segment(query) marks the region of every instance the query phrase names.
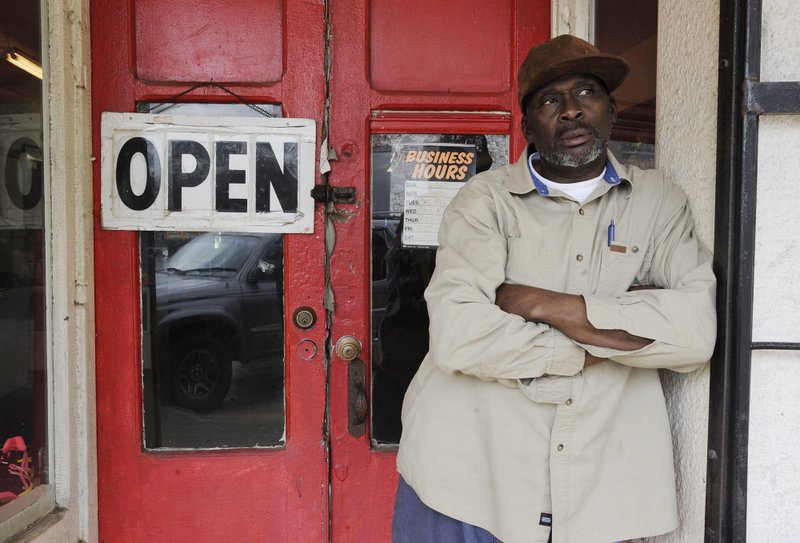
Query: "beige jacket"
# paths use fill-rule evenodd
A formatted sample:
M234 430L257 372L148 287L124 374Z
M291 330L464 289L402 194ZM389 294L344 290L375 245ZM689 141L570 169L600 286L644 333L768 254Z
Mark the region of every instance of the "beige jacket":
M397 460L399 471L427 505L447 515L487 529L505 543L547 542L549 528L540 524L541 515L552 513L554 543L603 543L670 532L678 525L670 428L657 368L686 372L703 366L712 354L716 332L715 285L710 255L693 232L693 223L684 193L659 172L625 168L610 156L605 179L582 206L558 192L534 187L524 153L517 163L475 176L458 194L446 211L440 231L436 270L426 294L431 319L430 350L406 394L403 409L403 433ZM589 322L600 329L621 329L656 341L644 348L628 352L577 344L556 330L506 313L493 304L496 288L505 281L585 296ZM611 360L583 369L584 350ZM608 224L614 219L616 251L608 247ZM634 284L652 284L664 289L626 292Z

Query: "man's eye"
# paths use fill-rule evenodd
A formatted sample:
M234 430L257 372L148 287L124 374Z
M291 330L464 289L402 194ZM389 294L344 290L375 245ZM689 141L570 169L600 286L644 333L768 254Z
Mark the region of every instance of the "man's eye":
M594 90L591 88L584 88L579 90L578 95L579 96L586 96L590 95L594 93Z
M552 105L557 103L558 101L557 97L551 96L550 97L546 97L542 98L541 103L540 101L541 105Z

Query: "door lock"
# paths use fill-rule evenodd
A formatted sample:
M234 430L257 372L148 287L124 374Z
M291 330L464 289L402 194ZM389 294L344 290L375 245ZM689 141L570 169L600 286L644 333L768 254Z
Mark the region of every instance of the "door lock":
M353 336L343 336L336 342L336 354L342 359L349 362L354 360L360 356L362 348L360 341Z
M295 309L293 316L293 321L298 328L305 330L309 329L316 323L316 315L313 309L306 306Z

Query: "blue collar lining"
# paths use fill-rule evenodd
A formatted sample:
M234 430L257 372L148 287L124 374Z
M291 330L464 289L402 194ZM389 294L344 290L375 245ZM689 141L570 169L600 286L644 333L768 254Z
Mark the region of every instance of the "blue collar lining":
M547 186L542 183L534 173L533 168L533 161L540 159L539 153L533 153L529 156L528 163L529 174L538 193L543 196L549 196L550 192ZM616 170L609 159L607 159L605 173L603 178L606 183L613 186L620 184L621 180Z

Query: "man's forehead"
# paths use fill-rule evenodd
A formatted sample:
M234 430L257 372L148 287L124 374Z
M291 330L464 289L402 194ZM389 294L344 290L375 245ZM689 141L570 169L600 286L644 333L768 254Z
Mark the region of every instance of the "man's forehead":
M544 93L552 92L558 90L562 90L565 88L572 88L588 84L592 84L597 85L604 89L605 87L600 79L590 74L570 74L551 81L543 85L532 93L532 95L540 95Z

